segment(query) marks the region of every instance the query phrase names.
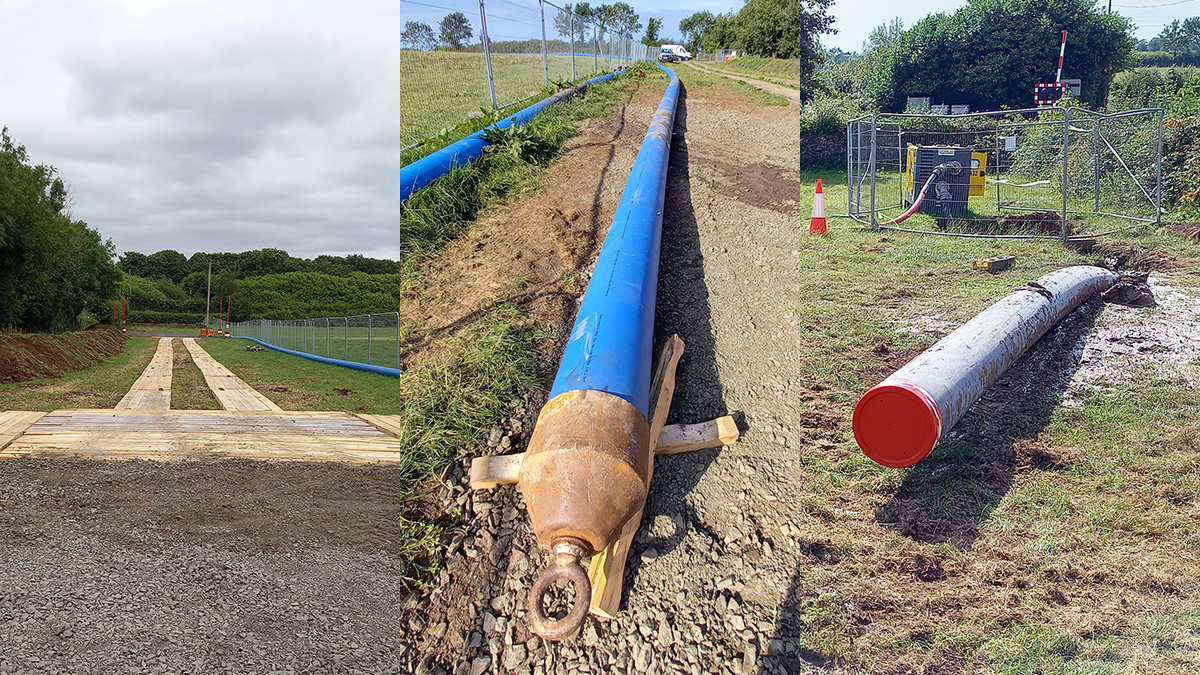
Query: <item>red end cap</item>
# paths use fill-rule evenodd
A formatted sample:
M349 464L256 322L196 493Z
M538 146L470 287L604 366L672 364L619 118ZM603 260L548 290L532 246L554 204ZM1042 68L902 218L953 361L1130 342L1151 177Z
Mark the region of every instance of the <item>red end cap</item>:
M856 440L867 456L881 465L896 468L912 466L926 457L940 438L941 430L941 415L933 399L917 384L904 381L892 381L877 385L864 394L855 407L852 425Z
M822 186L822 179L818 178L815 192L818 193L823 193Z

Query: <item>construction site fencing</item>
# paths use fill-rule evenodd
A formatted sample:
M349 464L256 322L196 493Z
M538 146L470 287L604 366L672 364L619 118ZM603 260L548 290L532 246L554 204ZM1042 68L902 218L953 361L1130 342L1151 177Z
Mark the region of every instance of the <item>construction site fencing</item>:
M402 23L400 61L401 148L410 149L473 118L503 110L542 95L550 86L577 82L598 73L615 70L631 62L655 58L658 50L635 41L631 36L616 34L602 25L549 2L523 0L400 0Z
M905 229L963 236L1018 237L1055 236L1065 240L1072 236L1098 236L1143 223L1161 222L1163 115L1162 109L1133 110L1110 114L1098 113L1082 108L1054 107L1039 109L954 115L922 114L877 114L852 120L847 127L848 216L877 229ZM922 186L908 177L910 146L971 148L975 184L964 211L948 219L919 212L901 224L889 222L907 210Z
M408 336L397 313L376 313L341 317L289 320L258 320L230 323L228 327L232 337L254 338L268 344L298 352L357 363L394 368L399 368L402 342Z

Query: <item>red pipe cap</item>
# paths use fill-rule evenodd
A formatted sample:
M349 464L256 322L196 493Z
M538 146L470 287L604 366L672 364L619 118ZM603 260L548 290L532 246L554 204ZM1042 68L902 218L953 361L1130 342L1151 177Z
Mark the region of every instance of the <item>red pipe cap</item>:
M866 392L855 406L852 424L856 440L867 456L881 465L896 468L912 466L926 457L941 437L941 416L936 404L927 392L914 382L892 381L877 385Z

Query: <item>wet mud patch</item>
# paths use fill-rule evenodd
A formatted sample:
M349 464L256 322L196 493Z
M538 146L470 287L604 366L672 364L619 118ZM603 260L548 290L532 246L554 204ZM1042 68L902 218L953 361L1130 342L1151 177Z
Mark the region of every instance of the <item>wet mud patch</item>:
M690 160L707 174L716 176L711 185L718 193L748 205L787 214L800 214L798 198L804 187L799 181L786 176L787 170L761 162L745 165L737 165L694 157Z
M1033 234L1061 236L1062 232L1061 213L1053 211L1032 212L956 221L946 229L957 232L999 234ZM1075 234L1079 231L1080 221L1075 218L1067 217L1067 236Z
M1097 253L1102 256L1107 266L1114 270L1153 271L1168 271L1192 265L1195 261L1185 259L1171 252L1150 249L1136 246L1126 242L1097 242L1093 248L1093 253Z

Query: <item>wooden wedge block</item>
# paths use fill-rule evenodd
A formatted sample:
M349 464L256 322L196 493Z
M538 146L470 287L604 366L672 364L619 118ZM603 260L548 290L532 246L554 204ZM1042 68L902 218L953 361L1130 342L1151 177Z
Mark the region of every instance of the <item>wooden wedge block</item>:
M624 570L631 545L638 529L644 512L644 505L623 527L619 538L594 557L589 566L588 575L592 585L590 613L603 618L614 618L619 609L622 592ZM669 411L675 387L675 371L684 350L684 342L676 335L666 342L660 354L651 383L651 391L654 395L650 412L650 438L657 440L661 434ZM646 448L649 469L648 484L652 478L654 446Z

